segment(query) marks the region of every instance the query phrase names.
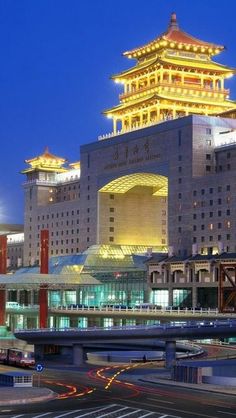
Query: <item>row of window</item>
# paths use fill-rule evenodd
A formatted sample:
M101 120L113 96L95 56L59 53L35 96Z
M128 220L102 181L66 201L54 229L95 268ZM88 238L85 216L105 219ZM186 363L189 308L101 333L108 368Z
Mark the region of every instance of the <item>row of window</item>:
M231 228L231 223L230 221L226 221L224 226L229 229ZM213 230L214 228L213 222L208 225L208 229ZM220 221L217 225L218 229L221 229L222 228L222 224ZM195 225L193 225L193 231L197 231L197 226ZM205 230L205 225L203 225L205 224L201 225L201 230Z
M201 242L210 241L210 242L214 241L214 237L213 236L209 236L207 240L205 236L203 236L200 238ZM230 240L231 239L231 235L230 234L226 234L225 238L224 239L226 238L226 240ZM221 241L222 237L222 235L218 235L217 238L218 241ZM193 237L193 243L197 243L197 237Z
M229 204L231 200L231 197L229 196L227 196L226 199L219 198L214 201L212 200L213 199L209 200L209 206L214 206L212 205L216 204L220 205L225 203ZM207 203L206 201L194 201L193 203L193 207L195 208L200 207L205 207ZM178 196L179 199L181 199L183 194L179 193Z
M195 213L193 214L193 218L195 221L198 217L198 216L202 218L200 219L204 219L207 214L203 212L202 211L201 216L199 213L199 215ZM224 211L220 210L217 211L217 216L220 217L223 215L224 215ZM228 209L225 211L225 215L227 216L230 216L231 212L230 209ZM215 216L216 216L216 212L215 215L213 211L209 212L209 217L211 218ZM181 221L181 216L179 216L179 221Z
M72 212L66 211L68 212L61 212L61 214L57 213L56 214L52 213L51 216L52 220L53 219L55 215L55 218L63 217L66 216L66 217L70 216L74 216L75 214L79 215L79 210L75 211L75 210L70 211ZM40 216L37 217L38 221L42 220L49 219L50 217L49 213L48 215L42 215L40 219ZM29 218L30 222L32 222L32 218Z
M221 186L218 186L216 190L215 188L215 192L217 189L217 192L221 192L225 190L228 191L230 191L231 188L230 185L226 185L225 187ZM198 193L202 193L200 194L203 195L208 191L205 189L200 189L202 190ZM214 188L212 187L210 188L209 189L209 194L215 193L214 192ZM194 190L193 192L193 196L197 196L197 190Z

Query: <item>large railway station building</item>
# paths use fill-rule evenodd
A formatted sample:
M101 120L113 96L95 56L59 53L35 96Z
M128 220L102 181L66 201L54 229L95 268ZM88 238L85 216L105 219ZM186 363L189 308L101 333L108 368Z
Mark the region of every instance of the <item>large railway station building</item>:
M225 80L234 75L235 70L214 60L225 47L198 39L181 30L173 13L167 30L147 44L124 53L125 57L132 60L133 66L113 77L114 81L124 86L117 105L103 112L113 123L113 132L101 136L94 142L80 147L80 160L69 165L64 157L58 157L47 149L40 155L26 160L27 166L22 172L25 176L24 266L34 266L40 263L40 230L49 230L50 257L71 256L89 250L98 253L101 265L109 260L121 260L132 254L157 254L149 266L153 290L173 291L173 286L181 290L197 288L196 282L201 276L206 288L217 287L218 273L212 266L216 256L224 254L227 261L236 262L236 102L229 99L229 90L225 88ZM176 282L167 280L167 271L179 272L181 277L174 275ZM204 270L208 273L199 276L198 272ZM201 261L204 265L202 269L198 266ZM197 303L196 291L193 302ZM186 261L191 259L191 267ZM169 303L165 297L165 304ZM158 296L154 301L158 303Z

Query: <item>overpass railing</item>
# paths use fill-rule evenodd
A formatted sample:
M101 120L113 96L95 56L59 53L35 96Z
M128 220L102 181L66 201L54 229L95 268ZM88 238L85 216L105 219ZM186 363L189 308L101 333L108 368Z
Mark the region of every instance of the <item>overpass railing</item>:
M119 307L114 306L108 307L109 306L104 307L92 306L77 306L75 305L73 306L68 305L66 306L51 307L50 310L51 312L56 311L81 311L112 312L138 312L151 313L176 314L195 314L199 315L206 314L212 314L219 315L219 311L218 308L213 309L211 308L176 308L170 307L166 308L152 307L129 307L117 306Z
M178 324L174 324L170 323L166 324L139 325L118 326L96 327L83 328L73 327L68 327L58 328L54 327L50 328L45 328L17 329L14 331L18 333L45 332L69 332L73 331L78 332L89 332L100 331L123 330L121 331L130 330L151 330L158 329L162 330L175 329L207 329L229 327L229 328L236 327L236 319L229 319L225 320L203 321L188 321Z

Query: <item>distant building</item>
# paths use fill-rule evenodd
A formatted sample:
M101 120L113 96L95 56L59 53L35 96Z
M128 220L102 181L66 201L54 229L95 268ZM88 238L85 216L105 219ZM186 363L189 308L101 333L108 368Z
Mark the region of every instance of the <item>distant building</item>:
M0 224L0 235L7 235L7 266L9 270L14 269L23 265L24 238L24 226L21 224Z

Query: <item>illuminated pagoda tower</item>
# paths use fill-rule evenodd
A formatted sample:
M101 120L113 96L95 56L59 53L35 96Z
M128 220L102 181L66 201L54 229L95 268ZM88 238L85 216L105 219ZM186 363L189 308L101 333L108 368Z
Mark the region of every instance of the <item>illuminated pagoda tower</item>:
M229 100L229 90L224 88L224 80L234 74L235 70L213 61L212 57L223 51L226 47L200 40L181 30L178 25L175 12L173 13L167 31L145 45L124 53L126 57L137 60L135 66L112 77L116 82L124 85L124 92L120 96L120 104L104 112L108 117L113 119L113 133L115 134L119 131L123 132L157 123L164 120L172 119L192 114L207 115L215 115L236 109L236 102Z

